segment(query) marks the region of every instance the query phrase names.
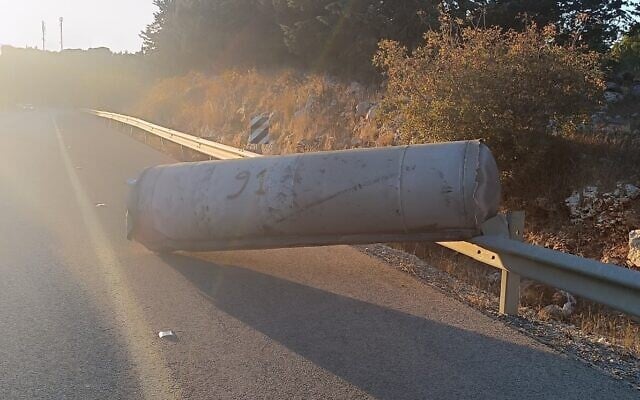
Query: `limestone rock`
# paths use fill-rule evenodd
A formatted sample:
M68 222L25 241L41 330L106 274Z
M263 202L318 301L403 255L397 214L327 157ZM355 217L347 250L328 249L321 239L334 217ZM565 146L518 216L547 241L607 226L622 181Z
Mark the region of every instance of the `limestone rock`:
M373 105L371 102L367 101L361 101L363 102L358 103L356 107L356 117L359 118L365 117L368 113L372 107Z
M616 103L621 102L624 98L623 94L612 90L606 90L604 93L604 98L607 103Z
M376 117L377 113L378 106L377 105L373 105L368 111L366 115L366 120L369 121L373 120Z

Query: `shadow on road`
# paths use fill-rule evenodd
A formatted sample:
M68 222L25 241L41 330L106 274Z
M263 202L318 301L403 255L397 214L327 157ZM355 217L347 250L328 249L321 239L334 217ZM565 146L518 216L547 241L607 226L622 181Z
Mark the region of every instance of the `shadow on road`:
M163 256L164 260L188 279L218 308L323 368L380 399L455 398L535 398L551 392L555 398L576 398L585 392L575 389L590 376L576 377L574 364L554 354L507 342L394 310L264 274L239 266L219 265L196 258L174 254ZM557 382L557 388L548 388L548 382ZM599 398L598 394L590 392L591 398Z

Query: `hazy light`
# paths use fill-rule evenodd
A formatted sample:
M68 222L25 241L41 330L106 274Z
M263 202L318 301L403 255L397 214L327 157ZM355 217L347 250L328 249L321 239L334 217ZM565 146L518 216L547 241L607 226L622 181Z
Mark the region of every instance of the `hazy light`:
M44 19L47 26L46 45L47 50L60 50L59 17L64 17L64 48L108 47L115 51L126 51L135 52L139 50L142 42L138 35L153 18L153 13L156 9L151 0L0 0L0 43L20 47L41 47L42 40L41 23Z

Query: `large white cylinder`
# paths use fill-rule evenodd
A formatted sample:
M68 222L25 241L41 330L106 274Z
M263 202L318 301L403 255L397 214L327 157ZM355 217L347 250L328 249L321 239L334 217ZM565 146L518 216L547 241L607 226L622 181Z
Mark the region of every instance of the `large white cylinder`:
M225 161L216 161L157 166L144 171L132 190L128 212L129 238L138 241L154 251L248 249L422 240L427 241L464 240L478 234L480 224L497 213L500 199L499 173L489 149L478 141L461 142L300 154Z

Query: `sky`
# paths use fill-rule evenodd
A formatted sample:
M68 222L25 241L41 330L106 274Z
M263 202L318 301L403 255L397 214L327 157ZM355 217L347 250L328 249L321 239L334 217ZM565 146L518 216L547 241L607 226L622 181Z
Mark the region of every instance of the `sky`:
M42 38L41 23L44 19L46 26L46 49L56 51L60 49L59 17L64 17L64 48L80 48L107 47L116 52L124 51L135 52L140 50L142 43L139 33L153 20L153 13L156 9L152 0L0 0L0 45L11 45L17 47L42 47Z

